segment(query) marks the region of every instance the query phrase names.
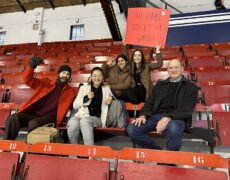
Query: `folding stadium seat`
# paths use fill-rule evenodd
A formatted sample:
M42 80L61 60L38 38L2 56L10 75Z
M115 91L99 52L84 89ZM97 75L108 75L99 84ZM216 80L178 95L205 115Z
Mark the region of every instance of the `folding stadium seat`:
M89 62L91 63L87 63L83 65L83 69L82 70L86 71L90 71L95 67L101 67L103 63L99 62Z
M213 121L215 122L214 125L216 125L216 121L219 121L219 132L221 140L221 145L224 146L230 146L230 137L229 139L230 131L230 125L229 121L230 117L230 112L213 112Z
M230 70L228 66L223 66L221 67L207 67L193 68L194 73L198 76L198 82L205 81L221 81L230 80L230 75L229 77Z
M108 51L108 47L106 46L101 46L97 47L90 47L88 48L88 52L103 52Z
M224 62L225 58L226 57L220 56L215 55L217 56L201 57L189 57L188 59L188 63L191 64L192 67L196 67L209 66L222 66Z
M74 179L82 179L87 180L91 179L100 180L102 179L109 180L109 175L110 165L109 161L95 160L81 159L77 159L61 157L27 154L26 159L24 173L26 179ZM29 152L34 153L58 155L66 155L83 156L90 157L111 158L115 158L115 151L109 147L101 146L94 146L63 144L39 143L30 146Z
M182 57L182 52L172 53L168 53L162 52L162 57L164 60L169 59L177 59L181 57Z
M6 52L12 52L16 49L16 45L12 44L14 45L9 45L3 46L6 48Z
M66 63L67 61L67 57L48 57L44 58L45 65L46 64L53 64L62 63Z
M194 56L212 56L216 55L216 51L212 50L210 50L210 46L207 44L194 44L192 45L184 45L182 46L185 56L189 57Z
M71 79L72 77L72 81L70 82L75 83L87 83L90 76L90 71L79 71L76 73L72 74Z
M92 42L81 42L81 43L74 45L77 47L86 47L84 48L88 47L86 48L92 47L93 47L93 46Z
M121 49L119 50L114 50L109 52L105 52L104 51L103 56L113 56L117 57L117 56L122 54L122 50Z
M5 74L3 78L4 78L5 82L5 85L10 85L21 84L25 84L22 78L22 72L17 72L13 73Z
M122 49L122 46L120 45L113 45L109 47L109 51L113 52L114 51L118 51Z
M57 57L68 57L73 56L75 55L71 55L69 52L65 51L60 51L58 52L57 53ZM74 54L77 55L79 54Z
M116 175L116 179L133 179L134 176L136 180L149 179L156 179L166 180L170 179L177 180L184 179L188 180L201 179L217 180L218 179L228 180L228 175L225 171L209 170L193 168L189 167L190 168L184 168L173 166L160 165L156 165L141 163L119 162L118 167L118 172ZM228 164L227 160L218 155L195 153L176 152L170 151L162 151L142 149L126 148L118 152L118 160L129 160L149 162L167 163L174 164L181 164L193 166L214 167L223 168L228 169Z
M12 52L14 56L20 55L24 55L29 53L30 52L26 49L24 50L16 50Z
M100 62L104 62L110 60L114 60L114 62L117 56L95 56L95 61Z
M16 171L18 167L19 163L19 154L17 153L4 152L0 152L0 169L1 179L4 180L11 179L15 179L16 175Z
M202 91L205 92L205 98L207 105L211 106L212 104L223 103L230 103L230 84L228 85L200 85Z
M4 98L3 95L5 96L7 91L10 91L8 90L12 87L8 85L0 85L0 99L1 97L0 101L1 103Z
M30 98L34 91L35 90L25 85L14 85L10 90L10 97L9 102L12 103L21 104L25 102Z
M2 61L10 59L15 59L15 56L13 55L1 55L0 57L0 61ZM18 57L17 59L19 59Z
M10 73L19 72L23 72L25 68L24 65L8 65L10 66L5 66L0 68L0 69L2 72L3 73Z
M0 128L3 129L5 128L5 122L7 118L12 112L16 112L18 108L18 105L14 103L0 103ZM1 143L0 145L1 147Z
M24 59L31 58L35 55L32 53L25 55L17 55L16 58L19 59Z
M1 46L0 51L0 56L4 54L6 52L6 48L2 48Z
M103 52L88 52L84 51L79 53L81 57L82 56L99 56L103 54Z
M211 44L212 48L217 51L218 56L219 55L226 56L230 55L230 43L228 42L224 43L215 43Z
M26 158L25 169L25 178L30 179L65 179L71 179L75 176L75 179L81 179L88 180L93 178L95 180L108 179L109 173L109 162L107 161L91 160L80 159L76 159L60 157L50 156L38 155L28 154Z
M160 49L160 51L164 54L171 54L178 53L180 50L180 46L167 46L165 47Z
M95 47L102 47L100 46L104 47L108 47L112 45L112 42L94 42L93 45Z
M78 63L87 63L91 61L93 61L94 57L92 56L87 55L85 56L73 56L69 58L70 63L75 63L73 62Z
M17 65L21 64L19 59L8 59L6 60L0 60L0 66L13 65Z

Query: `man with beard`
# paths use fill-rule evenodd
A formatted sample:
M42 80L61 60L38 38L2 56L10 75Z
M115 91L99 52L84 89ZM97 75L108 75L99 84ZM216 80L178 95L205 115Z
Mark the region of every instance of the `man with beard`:
M23 79L26 85L34 89L34 93L25 103L21 105L17 113L10 115L7 119L5 125L5 129L3 139L6 140L13 140L17 137L19 130L23 127L27 127L28 132L30 132L36 128L44 125L50 123L54 123L58 126L65 118L66 114L71 106L76 96L76 91L67 84L71 76L71 68L66 65L61 66L58 71L58 76L53 81L47 78L39 79L34 77L34 70L38 65L42 63L42 59L38 57L32 57L28 65L23 74Z

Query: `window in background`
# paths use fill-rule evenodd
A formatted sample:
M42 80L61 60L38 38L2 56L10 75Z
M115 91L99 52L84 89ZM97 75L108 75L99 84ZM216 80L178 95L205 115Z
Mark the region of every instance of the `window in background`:
M5 37L6 32L0 32L0 45L4 45Z
M84 40L84 25L72 25L71 28L70 36L70 40Z

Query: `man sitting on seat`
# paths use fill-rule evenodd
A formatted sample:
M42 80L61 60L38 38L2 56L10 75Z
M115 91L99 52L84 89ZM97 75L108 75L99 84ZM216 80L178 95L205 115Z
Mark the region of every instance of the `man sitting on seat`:
M27 85L35 90L33 94L25 104L22 104L17 113L9 116L6 121L5 126L5 130L3 138L5 140L13 140L17 137L19 130L23 127L27 127L29 133L36 128L44 125L48 123L54 123L58 126L63 120L68 110L71 106L76 95L76 91L71 87L67 83L71 76L71 68L66 65L61 66L58 72L58 77L53 80L47 78L39 79L34 77L34 70L38 65L42 63L42 59L38 57L32 57L28 65L23 74L23 80Z
M167 137L166 148L168 150L175 151L179 151L182 144L182 138L185 127L190 129L192 121L192 113L195 106L198 90L197 86L192 83L188 80L182 75L183 68L179 60L175 59L169 62L167 69L169 77L165 80L159 80L154 87L150 96L147 100L145 104L140 113L139 117L131 122L127 128L127 132L133 141L143 148L150 149L156 149L161 150L161 147L156 144L152 139L146 133L151 131L156 130L159 135L165 132Z

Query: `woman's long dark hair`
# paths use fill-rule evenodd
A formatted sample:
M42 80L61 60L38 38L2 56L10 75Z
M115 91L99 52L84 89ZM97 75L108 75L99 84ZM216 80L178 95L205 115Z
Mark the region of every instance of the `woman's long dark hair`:
M135 52L139 51L140 52L142 57L141 56L140 69L143 69L144 67L145 60L144 53L139 49L135 49L132 54L131 58L131 62L133 65L135 70L137 70L136 64L134 60L134 56Z

